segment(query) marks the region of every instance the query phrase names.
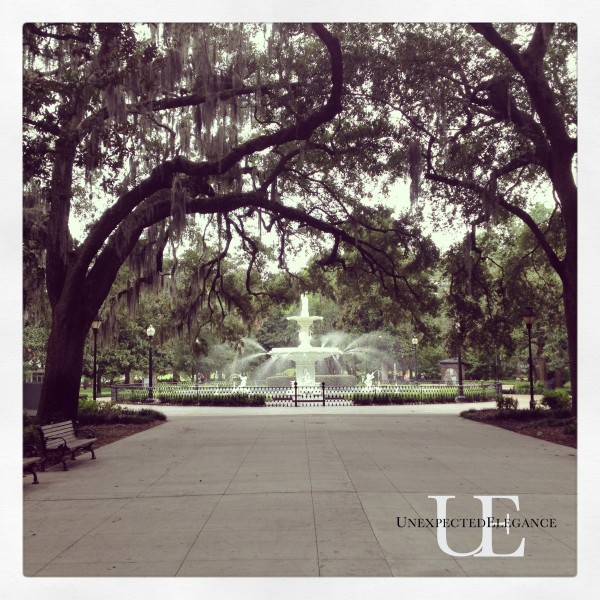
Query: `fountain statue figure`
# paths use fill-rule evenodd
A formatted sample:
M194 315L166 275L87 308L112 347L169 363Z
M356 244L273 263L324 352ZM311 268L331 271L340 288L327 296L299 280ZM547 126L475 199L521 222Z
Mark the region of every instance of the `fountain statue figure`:
M375 375L373 371L372 373L368 373L365 375L364 384L367 387L372 387L373 385L374 375Z
M294 362L296 374L296 381L298 385L315 385L315 363L319 360L333 356L336 357L341 355L342 351L337 348L324 346L318 347L312 346L311 341L311 327L314 321L324 319L320 316L310 316L308 306L308 296L302 293L301 300L301 312L299 316L286 317L290 321L294 321L298 324L299 330L298 335L300 344L296 347L273 348L268 354L272 357L281 357L288 358Z

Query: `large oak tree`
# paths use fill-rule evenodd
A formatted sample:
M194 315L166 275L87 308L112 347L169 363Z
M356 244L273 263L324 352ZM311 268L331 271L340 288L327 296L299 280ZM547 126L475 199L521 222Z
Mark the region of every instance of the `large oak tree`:
M142 287L158 289L165 280L162 256L169 242L180 235L190 214L206 215L205 226L212 229L217 250L199 269L200 300L221 313L227 300L220 264L235 249L247 259L247 292L262 293L251 287L251 271L260 265L265 248L262 236L270 233L278 239L275 257L285 270L287 254L299 236L330 244L322 265L343 263L344 248L355 247L365 270L379 273L382 282L395 288L406 284L396 271L394 259L381 249L377 239L395 237L400 248L415 239L412 229L396 222L391 229L370 228L369 216L378 209L360 208L357 198L344 193L344 176L327 176L339 160L333 137L344 124L341 118L344 78L341 42L320 24L275 26L202 24L152 25L84 24L25 24L24 29L24 172L27 239L44 255L47 296L53 313L38 419L46 420L57 414L75 417L84 345L92 319L101 308L123 263L135 274L124 297L135 296ZM71 234L72 216L83 212L92 220L81 243Z

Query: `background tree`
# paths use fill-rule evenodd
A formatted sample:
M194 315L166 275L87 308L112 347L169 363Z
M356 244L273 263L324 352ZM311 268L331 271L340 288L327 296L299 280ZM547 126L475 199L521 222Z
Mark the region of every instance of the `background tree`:
M574 64L576 45L576 28L574 24L538 24L410 25L382 30L389 35L376 50L383 66L374 76L372 94L383 106L392 107L400 121L399 134L400 145L394 160L408 163L414 198L421 192L430 200L438 200L450 207L450 217L475 228L487 223L497 223L511 216L520 219L530 230L549 264L560 278L568 344L574 415L577 409L577 193L574 175L574 160L576 152L576 78ZM532 197L540 193L554 198L555 210L550 218L558 225L548 228L532 214ZM557 227L564 233L559 243L546 233ZM395 63L397 70L386 67Z
M534 347L536 351L537 374L542 381L547 379L548 351L552 352L551 365L559 369L566 367L566 337L564 313L561 297L561 283L528 227L512 219L505 224L469 237L469 251L465 251L465 244L458 244L449 250L444 262L446 275L451 283L446 297L449 327L461 321L466 359L471 363L471 375L475 377L492 377L496 370L496 363L504 363L515 354L523 362L527 362L527 338L520 314L524 297L536 307L537 317L535 324ZM557 247L561 245L562 232L556 225L552 212L543 205L531 208L532 215L545 229L545 235ZM552 339L557 346L546 344L546 339Z

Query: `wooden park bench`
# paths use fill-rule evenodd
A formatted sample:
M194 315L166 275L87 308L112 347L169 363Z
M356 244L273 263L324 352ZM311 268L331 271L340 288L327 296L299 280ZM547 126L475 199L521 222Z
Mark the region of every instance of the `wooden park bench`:
M75 453L87 451L92 454L92 459L96 458L92 446L97 440L92 429L87 428L75 430L74 422L70 420L38 427L43 448L43 454L44 462L42 466L43 471L45 467L45 461L54 459L63 463L63 470L68 470L65 460L65 455L71 453L71 460L75 460Z
M27 472L33 475L33 484L37 484L39 483L37 475L35 469L38 464L43 461L43 457L38 455L39 454L36 447L33 445L27 445L24 447L23 470L24 476Z

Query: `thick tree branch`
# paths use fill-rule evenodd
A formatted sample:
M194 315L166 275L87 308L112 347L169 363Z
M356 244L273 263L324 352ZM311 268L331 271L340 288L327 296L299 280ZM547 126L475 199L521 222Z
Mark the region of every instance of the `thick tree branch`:
M564 276L564 270L563 263L558 256L548 241L539 227L528 213L524 210L506 201L500 193L496 192L498 197L498 202L499 206L522 220L530 229L547 256L550 263L562 279ZM428 173L425 177L430 180L435 181L474 192L479 195L483 195L486 192L484 187L473 182L465 181L450 177L442 176L432 173ZM508 165L504 168L505 174L519 167L519 161L515 160L512 165L513 169L508 169ZM478 220L483 222L481 215Z
M82 274L87 268L110 234L118 227L120 222L142 202L160 190L171 186L173 176L177 173L189 175L199 180L204 180L211 176L223 174L246 156L293 141L308 139L317 128L332 119L342 108L341 103L343 76L343 66L340 42L321 25L316 24L312 27L328 49L330 56L332 89L325 105L297 123L270 134L260 135L232 149L220 160L209 162L195 162L180 156L172 160L166 161L154 169L150 176L140 184L119 198L113 206L106 210L93 227L78 253L77 266Z
M87 44L92 42L92 37L89 35L63 34L57 34L45 31L33 23L25 23L24 26L29 32L40 37L54 39L62 41L72 40L81 42Z
M556 151L565 152L572 156L576 151L576 141L568 135L565 121L543 69L543 58L546 52L552 32L552 28L546 24L538 24L534 34L526 51L522 53L513 45L499 34L491 23L473 23L472 27L507 58L517 73L521 74L535 110L548 137L550 143Z
M46 121L42 122L33 120L25 117L23 119L24 124L29 125L33 127L39 131L43 133L48 133L56 136L60 135L60 130L58 127L51 124Z

